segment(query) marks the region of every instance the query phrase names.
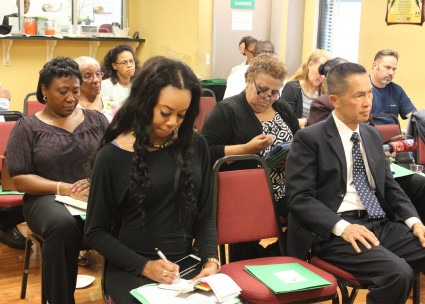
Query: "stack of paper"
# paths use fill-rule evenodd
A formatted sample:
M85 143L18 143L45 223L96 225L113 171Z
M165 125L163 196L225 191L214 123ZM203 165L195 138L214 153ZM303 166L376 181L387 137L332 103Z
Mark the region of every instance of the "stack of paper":
M70 196L66 196L56 195L55 200L64 204L72 206L80 209L85 210L87 209L87 202L82 201L71 197Z
M133 290L130 293L142 303L151 303L189 303L193 304L200 303L237 303L237 297L240 293L241 289L229 276L221 273L202 278L192 282L184 279L179 279L171 284L156 284L143 286ZM207 283L211 288L213 292L198 291L192 292L197 284L202 283Z
M331 285L331 283L320 276L314 273L298 263L289 263L285 264L273 264L265 265L245 266L245 269L252 275L267 286L271 290L276 294L292 292L320 288Z

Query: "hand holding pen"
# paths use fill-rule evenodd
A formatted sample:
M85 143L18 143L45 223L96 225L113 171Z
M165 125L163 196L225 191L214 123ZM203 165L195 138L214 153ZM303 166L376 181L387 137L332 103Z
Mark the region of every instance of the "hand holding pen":
M162 276L165 277L170 277L174 279L179 279L179 266L175 264L169 262L165 255L157 248L155 248L155 250L160 258L165 262L166 262L168 267L165 267L164 265L164 269L162 271ZM172 264L173 269L171 270L169 269Z

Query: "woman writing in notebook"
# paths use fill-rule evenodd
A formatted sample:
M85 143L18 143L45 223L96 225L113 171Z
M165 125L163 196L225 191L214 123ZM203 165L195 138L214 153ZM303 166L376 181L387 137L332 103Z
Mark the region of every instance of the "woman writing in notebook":
M128 99L116 114L104 136L93 167L85 230L85 241L108 260L105 278L106 288L115 303L129 303L133 301L130 290L152 282L172 283L179 271L179 267L171 261L176 261L194 252L201 258L200 268L192 274L197 278L215 274L220 269L217 257L217 236L212 207L211 175L207 144L201 135L193 131L194 120L198 114L201 88L196 76L188 66L182 62L162 57L154 57L146 62L135 80ZM158 256L154 248L158 248L167 256L168 262Z
M90 157L95 151L108 124L107 120L100 112L87 110L77 107L79 99L82 77L77 63L69 58L58 57L46 63L40 73L37 91L37 100L47 105L43 110L29 117L24 117L17 122L11 134L7 149L7 158L10 174L18 191L25 192L23 211L26 222L32 231L43 238L42 255L42 276L44 292L49 303L74 303L74 294L78 269L77 261L83 237L83 223L80 217L73 217L63 204L55 202L55 194L69 196L87 201L89 186L87 171Z

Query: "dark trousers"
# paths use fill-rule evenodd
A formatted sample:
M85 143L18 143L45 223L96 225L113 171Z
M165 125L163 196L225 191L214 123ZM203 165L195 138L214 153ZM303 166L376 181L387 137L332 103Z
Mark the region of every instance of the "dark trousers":
M8 230L25 221L23 215L22 208L19 208L21 209L10 211L4 211L0 212L0 230L4 232Z
M374 246L370 249L366 249L359 241L358 244L361 250L360 254L356 252L350 243L346 242L343 238L334 235L328 240L323 240L319 238L314 244L312 250L313 254L351 273L360 281L368 283L370 291L367 296L367 303L405 303L408 297L415 278L414 271L425 271L425 248L422 247L418 239L404 223L392 222L386 219L379 221L374 221L368 222L362 219L343 218L353 224L359 224L365 226L376 235L380 242L380 246Z
M46 195L42 196L25 196L24 201L24 216L28 225L33 232L43 237L44 241L42 245L42 277L44 290L47 300L50 304L61 303L75 303L74 298L74 294L78 269L78 257L83 238L84 224L80 217L73 217L63 204L54 201L54 195Z
M400 177L395 179L406 194L410 199L415 207L421 219L421 220L425 222L425 177L419 174L407 175L409 176Z

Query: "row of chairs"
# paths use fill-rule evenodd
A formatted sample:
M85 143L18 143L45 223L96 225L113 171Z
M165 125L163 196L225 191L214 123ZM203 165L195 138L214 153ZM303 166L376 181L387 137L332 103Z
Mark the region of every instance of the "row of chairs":
M282 231L278 226L279 221L274 210L273 196L270 183L268 170L262 159L254 155L226 157L218 161L214 168L214 209L217 216L218 238L220 249L220 258L223 265L222 272L231 276L242 289L242 297L250 303L285 303L314 302L332 299L333 304L339 302L336 290L337 283L340 288L342 297L342 303L353 303L359 289L367 288L367 285L357 280L350 274L316 257L311 258L310 263L293 258L281 256L229 263L226 259L223 248L227 244L273 237L278 237L280 249L283 250ZM322 289L286 294L278 296L274 294L262 284L248 274L244 269L244 265L277 264L297 262L328 280L332 285ZM220 166L229 161L243 161L255 158L261 167L253 169L220 172ZM29 265L29 258L32 242L35 242L40 249L43 240L31 234L27 240L27 246L25 256L23 277L21 291L21 298L25 298L26 287ZM420 284L418 275L414 287L414 303L419 303L419 290ZM8 129L0 130L2 135L8 132L13 128L14 122L5 122ZM6 144L2 143L0 137L0 154L3 154ZM259 219L255 210L262 210L263 216ZM381 130L383 137L394 135ZM42 292L42 303L46 303L43 290ZM17 197L22 207L22 196L17 196ZM111 300L105 291L105 299ZM347 287L351 287L353 292L349 293Z

